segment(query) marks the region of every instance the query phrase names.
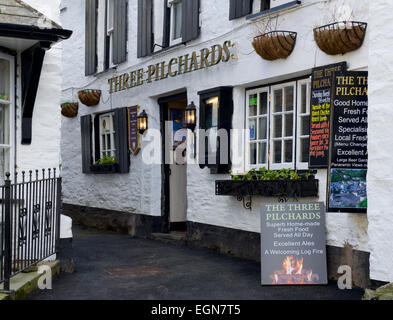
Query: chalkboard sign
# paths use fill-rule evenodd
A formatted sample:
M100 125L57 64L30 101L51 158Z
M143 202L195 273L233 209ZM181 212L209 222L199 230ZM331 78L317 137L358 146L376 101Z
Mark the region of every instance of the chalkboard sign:
M337 211L365 213L367 210L367 183L368 149L367 145L368 139L367 133L368 129L368 72L346 72L335 76L332 92L333 103L332 116L332 126L330 166L329 170L330 174L329 181L329 211Z
M310 139L310 147L309 168L328 168L329 152L330 122L331 102L331 91L333 76L334 73L338 74L341 72L346 71L347 66L346 62L342 62L342 63L329 65L316 68L313 69L312 74L311 96Z
M134 156L138 154L140 149L139 132L138 133L137 123L137 119L139 112L139 106L128 107L128 127L129 147L130 151Z
M327 284L326 244L325 213L323 202L311 202L303 203L299 202L297 203L263 204L261 208L261 265L262 285L306 285Z

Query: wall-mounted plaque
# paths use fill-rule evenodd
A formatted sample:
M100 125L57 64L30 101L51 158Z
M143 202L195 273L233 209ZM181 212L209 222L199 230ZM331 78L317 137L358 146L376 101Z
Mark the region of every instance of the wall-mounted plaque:
M337 74L346 70L347 66L346 62L314 68L312 72L311 93L311 102L310 147L309 168L328 168L329 152L330 122L331 100L331 90L333 78L333 73Z
M139 106L128 107L128 128L129 148L131 153L135 156L139 153L140 148L139 131L138 133L137 123L137 119L139 112Z
M323 202L311 202L303 203L299 202L297 203L281 203L263 204L261 207L261 265L262 285L308 285L327 284L326 242L325 211Z

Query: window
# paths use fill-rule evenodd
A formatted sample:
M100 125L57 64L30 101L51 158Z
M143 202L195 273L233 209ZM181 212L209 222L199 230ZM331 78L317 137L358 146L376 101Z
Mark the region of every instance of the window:
M230 0L229 4L230 8L230 20L237 19L251 14L255 14L261 12L261 11L265 11L270 9L270 4L271 0ZM278 0L273 0L273 2L277 1Z
M269 112L269 108L268 99L269 93L267 89L265 89L258 93L254 93L249 96L249 118L250 140L250 163L254 166L260 165L261 166L267 166L268 152L268 126L269 120L268 116Z
M4 181L4 176L6 172L12 171L13 167L12 163L13 137L13 109L14 111L13 102L14 89L13 85L14 81L13 64L13 58L4 54L0 53L0 185L2 185Z
M99 132L100 142L99 146L100 150L99 149L100 158L107 157L115 157L115 151L116 153L115 144L115 135L113 117L113 112L108 114L104 114L99 116ZM100 159L95 159L98 160Z
M249 91L247 94L247 122L249 133L247 140L248 149L247 156L247 160L248 168L252 168L267 167L274 170L283 168L300 169L308 169L309 139L310 103L309 101L310 83L309 79L299 81L290 82Z
M178 1L173 1L170 3L171 9L171 22L170 26L171 34L171 45L178 44L176 43L181 43L182 39L182 1L180 0L176 0Z
M299 91L298 104L297 131L297 168L300 169L307 169L309 160L310 136L310 109L311 84L309 80L303 80L299 81L298 88Z
M113 48L114 20L114 0L106 0L106 4L105 2L106 8L105 7L106 15L106 28L104 38L105 36L105 54L104 69L108 69L109 67L113 67Z
M107 31L108 35L113 33L114 27L114 5L113 0L106 0L107 12Z
M88 76L115 66L126 61L127 57L128 11L128 0L119 1L111 0L86 0L85 49L85 75Z
M198 142L199 140L199 164L201 168L207 167L210 168L212 174L228 173L231 167L230 154L230 131L232 127L233 105L232 97L233 91L233 87L220 87L198 92L200 99L200 109L199 122L200 128Z
M80 118L81 130L81 140L82 172L87 174L92 173L113 173L112 171L106 172L101 172L93 171L98 167L92 164L106 156L115 157L116 163L115 168L117 173L128 173L130 169L130 155L128 141L128 108L119 108L109 112L93 115L85 115Z

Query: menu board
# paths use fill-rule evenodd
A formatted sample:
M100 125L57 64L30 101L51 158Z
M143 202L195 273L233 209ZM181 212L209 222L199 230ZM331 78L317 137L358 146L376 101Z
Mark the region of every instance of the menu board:
M331 101L331 91L333 76L333 74L338 74L341 72L346 71L347 65L345 62L314 68L312 72L311 101L310 147L309 166L311 168L328 168L329 152L330 123Z
M139 134L137 124L137 119L139 112L139 106L128 107L128 126L129 146L130 152L134 154L132 155L136 155L139 153L140 147Z
M298 202L296 203L263 204L261 207L261 273L262 285L306 285L327 284L326 241L325 217L324 202Z
M367 181L368 149L367 145L368 139L367 133L368 129L368 72L346 72L335 76L332 92L333 101L332 120L331 154L330 158L329 197L329 211L337 211L365 213L367 210Z

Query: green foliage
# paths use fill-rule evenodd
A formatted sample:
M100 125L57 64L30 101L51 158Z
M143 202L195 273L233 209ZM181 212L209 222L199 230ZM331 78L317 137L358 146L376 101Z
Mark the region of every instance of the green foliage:
M368 208L367 203L368 205L368 201L367 198L365 199L361 202L358 204L358 208L366 209Z
M115 164L116 162L116 160L114 156L112 157L108 156L104 156L104 157L94 163L94 165L102 165Z
M309 172L307 172L300 174L295 170L286 169L276 170L268 170L264 167L257 170L253 169L246 173L241 175L234 175L232 171L230 171L231 176L233 181L258 181L271 180L269 181L276 180L308 180L313 175Z

